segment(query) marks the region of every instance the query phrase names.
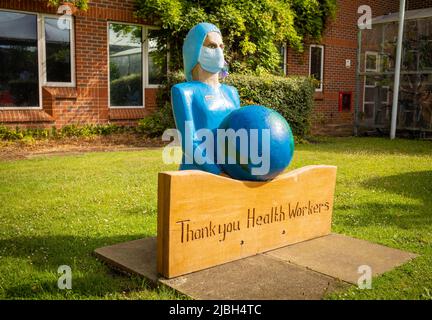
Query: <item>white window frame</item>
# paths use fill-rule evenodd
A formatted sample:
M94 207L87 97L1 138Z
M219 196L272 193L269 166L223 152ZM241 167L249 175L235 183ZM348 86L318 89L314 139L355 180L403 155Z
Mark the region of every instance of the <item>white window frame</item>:
M324 46L322 45L311 44L309 48L309 76L311 76L311 70L312 48L320 48L321 50L321 69L320 71L321 75L320 86L314 90L317 92L323 92L324 80L324 54L325 54L324 50Z
M283 44L282 46L283 50L283 72L284 76L286 76L288 71L287 68L287 57L288 49L287 44Z
M108 74L108 107L111 109L145 109L145 91L148 87L148 89L154 88L156 89L161 87L161 84L149 84L149 73L148 66L149 68L148 53L149 46L148 41L148 30L158 30L159 28L157 27L139 24L133 23L122 22L114 21L107 21L107 52ZM111 92L110 67L110 53L109 49L110 43L110 28L109 28L111 24L118 24L125 25L138 26L142 28L142 56L141 54L142 62L142 106L111 106ZM168 61L168 55L167 58Z
M378 52L372 51L367 51L365 52L364 63L364 67L366 72L378 72L379 60L379 56ZM364 77L363 94L363 99L362 112L365 112L366 106L367 105L372 105L374 110L375 110L375 103L373 102L366 101L366 90L371 88L375 88L376 87L375 83L374 85L368 85L367 82L367 76ZM374 69L368 69L367 66L368 56L375 56L376 58L376 65Z
M71 74L71 82L51 82L47 81L46 56L46 42L45 22L45 18L58 19L61 17L57 15L44 14L40 14L41 25L40 29L41 29L42 52L41 67L42 72L43 86L54 87L76 87L75 61L75 49L74 20L72 16L62 16L62 18L69 20L71 28L70 31L70 44Z
M44 17L50 17L59 18L59 15L42 14L40 13L27 11L7 9L0 8L0 11L32 15L36 17L37 32L38 68L38 78L39 100L39 106L16 106L0 107L0 110L42 110L43 108L42 88L45 86L66 87L76 87L75 60L75 49L74 26L74 22L73 17L67 17L71 19L71 68L71 75L72 83L46 82L46 77L45 44L45 38Z
M365 65L364 65L366 73L367 72L377 72L379 71L380 61L380 56L378 52L374 51L366 51L365 54ZM375 56L376 58L376 64L375 68L371 69L368 69L367 66L367 60L368 56Z
M366 72L379 72L381 68L381 57L379 53L380 52L372 51L365 51L364 63L364 67ZM364 77L363 94L363 99L362 112L365 112L365 106L368 105L373 105L374 111L375 113L375 101L371 102L370 101L366 101L365 96L366 98L366 90L367 88L371 88L373 89L377 87L376 81L373 85L367 84L367 76ZM371 69L367 69L367 60L368 56L375 56L376 58L376 64L375 68ZM381 105L383 103L389 104L390 100L390 87L388 86L383 86L381 87L387 89L387 93L386 100L382 101L380 101Z

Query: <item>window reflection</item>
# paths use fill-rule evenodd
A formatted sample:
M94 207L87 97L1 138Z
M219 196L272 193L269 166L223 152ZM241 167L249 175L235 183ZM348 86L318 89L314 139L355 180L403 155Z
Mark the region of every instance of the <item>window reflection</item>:
M7 12L0 11L0 107L35 107L39 106L38 60L37 35L37 20L36 15Z
M45 36L46 58L46 64L47 82L65 82L67 83L72 81L71 76L71 55L70 40L71 22L68 20L64 20L60 21L61 24L59 29L59 19L45 18Z
M322 66L322 59L323 51L322 47L316 46L311 46L310 49L310 75L316 79L320 83L317 85L317 89L321 90L322 88Z
M160 42L159 39L158 30L148 30L148 84L154 85L161 84L164 76L165 76L167 67L167 61L166 48L164 45L161 49L159 46Z
M111 106L143 106L142 91L143 86L142 77L142 28L137 26L118 24L110 24L109 29L109 44L110 66L110 98Z

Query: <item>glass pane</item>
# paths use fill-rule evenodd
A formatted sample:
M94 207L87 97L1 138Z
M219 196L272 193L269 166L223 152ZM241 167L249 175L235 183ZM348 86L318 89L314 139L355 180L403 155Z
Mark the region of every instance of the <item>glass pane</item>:
M365 90L365 96L364 101L367 102L374 102L375 100L375 87L366 87Z
M398 23L390 23L385 25L384 26L384 35L382 48L381 65L381 71L386 72L394 72L395 63L396 55L397 40L398 30Z
M36 15L25 14L0 11L0 107L14 106L24 107L28 106L33 107L39 106L38 59L37 36L37 20Z
M382 86L380 95L381 97L381 101L384 103L388 103L389 101L389 88L383 87Z
M282 75L286 75L286 63L285 59L286 53L285 55L286 46L282 45L280 45L278 46L280 58L279 70Z
M365 76L366 80L365 84L369 86L374 86L376 85L376 81L375 77L371 76L366 76L366 78Z
M371 104L367 103L369 104L364 104L364 117L367 119L373 118L374 108L374 104Z
M366 71L377 71L377 55L374 53L367 53L366 56Z
M71 21L65 19L61 20L54 18L45 18L45 30L46 62L47 82L64 82L69 83L72 81L71 76L71 52L70 43Z
M311 69L310 75L314 77L317 80L321 82L322 78L321 70L322 58L322 48L320 47L311 47L311 62L310 71Z
M161 84L162 81L165 75L166 77L167 63L166 46L159 47L159 41L158 30L148 30L148 83L154 85Z
M110 24L109 29L109 45L110 67L110 102L111 106L143 106L143 101L142 62L142 28L138 26L119 24Z

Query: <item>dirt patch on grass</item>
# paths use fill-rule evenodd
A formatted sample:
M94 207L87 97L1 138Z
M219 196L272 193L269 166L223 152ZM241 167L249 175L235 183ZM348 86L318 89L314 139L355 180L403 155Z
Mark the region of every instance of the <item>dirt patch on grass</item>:
M6 161L10 160L25 159L43 156L58 155L79 154L87 152L122 151L123 150L139 150L164 146L167 142L162 141L161 138L150 139L137 134L124 133L120 134L114 134L107 136L102 136L54 139L23 141L0 141L0 160Z

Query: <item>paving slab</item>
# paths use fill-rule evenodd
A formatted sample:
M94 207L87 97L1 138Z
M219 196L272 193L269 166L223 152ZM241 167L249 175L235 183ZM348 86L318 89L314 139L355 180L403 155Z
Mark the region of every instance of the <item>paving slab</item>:
M370 266L373 277L391 270L409 261L417 256L416 254L399 250L376 244L366 241L338 234L332 234L327 236L318 238L282 248L265 253L267 255L294 264L304 266L313 270L347 282L356 284L360 276L358 268L363 265Z
M150 238L140 239L99 248L94 251L94 254L100 259L117 270L123 272L136 275L143 276L152 282L156 283L159 279L157 272L157 267L156 252L157 244L156 237Z
M254 256L221 265L168 280L162 279L161 282L195 299L218 300L319 300L327 293L346 288L350 285L333 278L271 257L260 254Z
M112 267L120 271L145 277L155 284L161 283L195 299L246 300L260 299L264 300L291 299L320 299L327 293L342 289L357 281L360 276L357 272L360 265L370 265L374 275L387 271L408 261L416 256L411 253L389 248L362 240L335 234L292 245L265 253L242 259L171 279L160 278L156 270L156 253L157 243L156 238L149 238L136 240L96 249L95 255Z

